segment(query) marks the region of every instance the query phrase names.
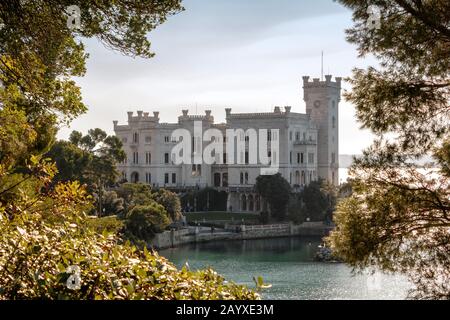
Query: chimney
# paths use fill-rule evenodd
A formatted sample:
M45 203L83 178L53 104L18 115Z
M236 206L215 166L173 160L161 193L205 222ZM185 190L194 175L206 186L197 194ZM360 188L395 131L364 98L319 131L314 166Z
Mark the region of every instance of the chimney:
M159 113L160 112L157 111L153 112L154 118L159 119Z
M291 106L285 106L284 109L285 109L285 113L289 114L291 110Z
M183 109L185 110L182 110L183 117L187 117L188 115L188 109Z
M274 113L281 113L280 107L279 106L275 106L274 109Z
M116 120L113 121L114 128L118 125L118 121Z
M133 116L133 112L132 111L128 111L130 112L127 112L128 116L128 121L131 121Z
M206 117L209 118L211 115L211 110L205 110Z
M231 114L232 109L230 108L225 108L226 114L226 116L230 116Z
M330 83L331 81L332 75L325 75L326 83Z
M335 80L336 78L336 82L339 88L341 87L341 85L342 77L336 77Z

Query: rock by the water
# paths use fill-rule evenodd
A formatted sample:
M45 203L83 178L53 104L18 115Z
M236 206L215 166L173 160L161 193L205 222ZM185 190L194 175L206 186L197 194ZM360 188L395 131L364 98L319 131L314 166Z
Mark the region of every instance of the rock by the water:
M323 246L319 246L319 248L315 255L314 259L315 261L324 262L340 262L340 260L332 255L332 252L330 248Z

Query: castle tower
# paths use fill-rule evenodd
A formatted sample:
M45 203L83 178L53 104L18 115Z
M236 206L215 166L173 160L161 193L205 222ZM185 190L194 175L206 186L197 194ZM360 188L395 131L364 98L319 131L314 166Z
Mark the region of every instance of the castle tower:
M308 76L303 77L304 100L306 104L306 111L312 122L318 127L317 156L318 177L326 180L333 185L339 185L339 176L338 172L339 164L339 129L338 125L339 121L338 115L341 87L341 77L336 77L333 83L331 75L325 75L325 82L315 77L311 83Z

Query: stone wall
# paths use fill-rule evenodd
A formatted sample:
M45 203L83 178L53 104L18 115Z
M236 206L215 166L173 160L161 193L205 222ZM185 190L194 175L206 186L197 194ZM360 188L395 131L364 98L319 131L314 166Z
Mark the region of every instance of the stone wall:
M174 247L189 243L193 243L213 241L242 240L249 239L256 239L282 237L297 236L325 236L332 230L332 226L327 226L320 222L306 222L301 225L285 224L259 225L247 226L243 225L239 226L239 231L236 232L235 226L227 226L225 231L217 231L213 233L201 233L194 227L187 229L168 231L158 234L152 240L149 245L159 249Z

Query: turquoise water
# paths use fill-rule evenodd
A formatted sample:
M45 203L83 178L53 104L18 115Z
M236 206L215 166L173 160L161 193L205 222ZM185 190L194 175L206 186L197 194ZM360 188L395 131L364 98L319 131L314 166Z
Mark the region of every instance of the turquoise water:
M409 285L403 277L390 275L378 274L374 276L364 275L352 275L351 268L339 263L322 263L313 261L313 256L320 242L320 238L298 238L284 238L252 240L214 242L188 245L173 249L161 250L160 254L166 257L180 267L187 262L192 270L211 266L228 280L254 287L253 276L262 276L265 282L272 284L272 288L264 290L262 294L263 299L405 299Z

